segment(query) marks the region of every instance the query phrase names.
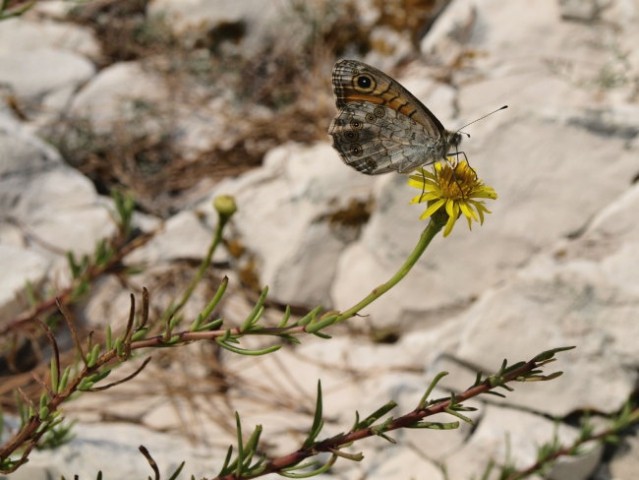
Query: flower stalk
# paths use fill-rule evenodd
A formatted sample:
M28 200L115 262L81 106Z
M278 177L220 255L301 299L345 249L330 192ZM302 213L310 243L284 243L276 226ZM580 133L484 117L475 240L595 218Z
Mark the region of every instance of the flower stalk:
M337 318L335 324L352 317L364 308L369 305L396 285L407 275L417 262L438 232L443 228L449 218L445 212L438 212L438 214L432 216L429 222L421 234L418 242L403 264L393 276L389 280L373 289L369 295L368 295L355 305L341 313Z

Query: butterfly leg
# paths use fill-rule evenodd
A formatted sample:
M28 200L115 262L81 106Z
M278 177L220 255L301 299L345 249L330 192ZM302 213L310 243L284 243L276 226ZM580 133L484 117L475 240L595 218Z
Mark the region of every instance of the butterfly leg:
M464 151L455 151L454 153L450 153L446 154L445 159L445 160L453 165L453 167L456 167L459 162L459 157L463 157L463 160L465 160L467 164L468 162L467 156Z
M425 193L426 179L425 174L423 169L420 169L419 171L422 177L422 191L420 195L420 198L418 203L421 203L423 200Z
M461 193L465 192L461 185L456 173L457 167L459 164L459 158L463 156L463 160L466 162L467 168L471 170L476 180L478 177L476 171L471 167L468 161L467 155L462 151L455 151L457 152L446 154L445 160L452 165L452 177L458 188Z

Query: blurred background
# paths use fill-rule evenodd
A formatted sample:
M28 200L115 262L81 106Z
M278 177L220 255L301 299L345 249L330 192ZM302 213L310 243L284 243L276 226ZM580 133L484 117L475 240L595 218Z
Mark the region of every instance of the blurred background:
M552 438L555 418L567 440L576 436L578 419L596 412L604 421L637 395L639 320L639 229L637 225L639 162L639 0L385 0L115 0L5 2L0 23L0 329L2 336L0 399L8 413L16 406L16 388L37 399L40 386L32 377L47 370L47 341L34 324L40 319L55 327L70 362L74 353L53 299L72 284L66 251L92 256L99 239L117 237L111 195L128 194L135 204L134 231L118 245L126 251L110 268L94 272L81 295L65 297L82 333L126 324L130 294L151 290L151 317L157 318L188 284L206 251L216 220L210 201L216 194L232 194L239 205L223 244L183 316L192 320L227 275L232 281L219 313L230 325L241 324L264 286L270 287L266 321L277 322L288 304L298 316L316 306L345 310L391 276L410 252L424 226L403 175L363 176L342 163L326 132L336 111L330 75L337 58L353 58L369 63L399 80L452 131L507 103L511 107L465 129L463 149L477 174L500 195L484 225L470 231L460 221L449 239L437 239L405 281L347 325L335 328L333 340L308 339L264 359L239 358L208 343L154 352L152 364L135 380L103 396L87 395L68 405L70 417L80 420L75 441L50 456L34 456L29 468L55 475L94 476L98 469L124 477L147 471L135 448L141 442L175 462L188 458L187 471L212 476L234 436L236 410L249 425L264 424L270 433L263 450L270 455L291 452L312 420L316 382L321 377L326 392L327 434L349 429L354 410L371 411L391 398L408 409L439 370L452 371L454 379L442 383L442 396L470 386L476 370L495 371L503 359L524 360L548 348L576 345L559 369L567 372L559 380L515 391L505 402L477 402L476 425L453 432L400 432L394 448L373 440L364 446L369 463L338 465L332 475L347 478L444 478L441 465L447 464L449 479L469 478L510 448L521 469L534 460L536 446ZM639 467L636 431L619 447L595 447L551 478L631 479ZM130 455L131 461L104 465L104 448Z

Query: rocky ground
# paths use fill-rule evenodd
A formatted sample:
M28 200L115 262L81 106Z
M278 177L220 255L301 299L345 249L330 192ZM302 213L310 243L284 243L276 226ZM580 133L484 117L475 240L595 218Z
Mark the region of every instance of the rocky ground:
M73 441L52 452L38 452L11 478L92 477L101 469L107 478L137 478L150 473L136 446L146 444L165 473L185 460L188 474L213 477L234 437L235 411L240 413L247 431L261 423L268 454L283 454L296 449L310 423L317 380L321 379L325 394L326 436L351 428L355 411L368 412L393 399L401 412L410 410L438 371L448 371L441 394L466 388L475 379L471 366L494 372L505 357L514 363L551 348L573 345L552 367L565 373L551 382L521 385L504 400L473 401L475 425L452 431L397 431L395 446L377 438L352 446L367 457L361 462L337 461L330 478L426 478L455 480L479 477L488 459L504 460L506 453L522 469L535 461L536 448L556 435L564 443L579 435L575 419L590 411L601 425L636 394L639 365L639 76L639 1L452 0L439 12L428 2L329 1L289 2L155 0L148 2L94 1L79 9L73 2L41 2L21 17L0 22L0 266L0 326L24 312L27 285L51 292L69 283L64 252L90 253L99 239L114 233L108 193L117 187L133 193L138 207L134 224L143 232L157 231L153 239L124 259L125 265L145 265L144 273L124 282L114 276L101 278L76 314L93 329L126 322L129 293L147 285L160 304L183 286L206 250L216 221L210 199L232 193L239 208L228 233L242 253L218 252L209 286L198 293L202 302L225 273L232 281L221 314L233 324L249 312L261 286L269 285L270 319L278 318L282 305L346 309L392 275L414 246L424 225L403 175L365 176L343 165L326 132L335 109L329 77L336 57L356 57L390 73L418 97L452 130L506 103L510 108L470 126L462 147L479 176L499 194L484 225L469 232L461 221L448 239L438 237L406 280L333 334L333 340L301 338L301 344L262 358L240 357L196 344L172 353L157 353L144 375L103 396L87 395L68 405L67 413L78 420ZM635 432L615 447L594 446L554 467L548 478L632 480L639 469L639 441ZM213 360L223 364L228 387L223 394L213 380Z

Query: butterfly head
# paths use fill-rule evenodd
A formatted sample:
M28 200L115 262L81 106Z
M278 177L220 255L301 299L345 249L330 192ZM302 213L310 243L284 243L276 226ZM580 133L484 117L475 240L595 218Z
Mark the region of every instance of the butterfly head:
M461 143L463 137L461 132L457 131L458 132L450 132L449 139L449 144L453 147L458 147Z
M452 132L447 130L444 132L446 144L448 146L448 150L456 150L461 143L463 138L464 132L456 131Z

